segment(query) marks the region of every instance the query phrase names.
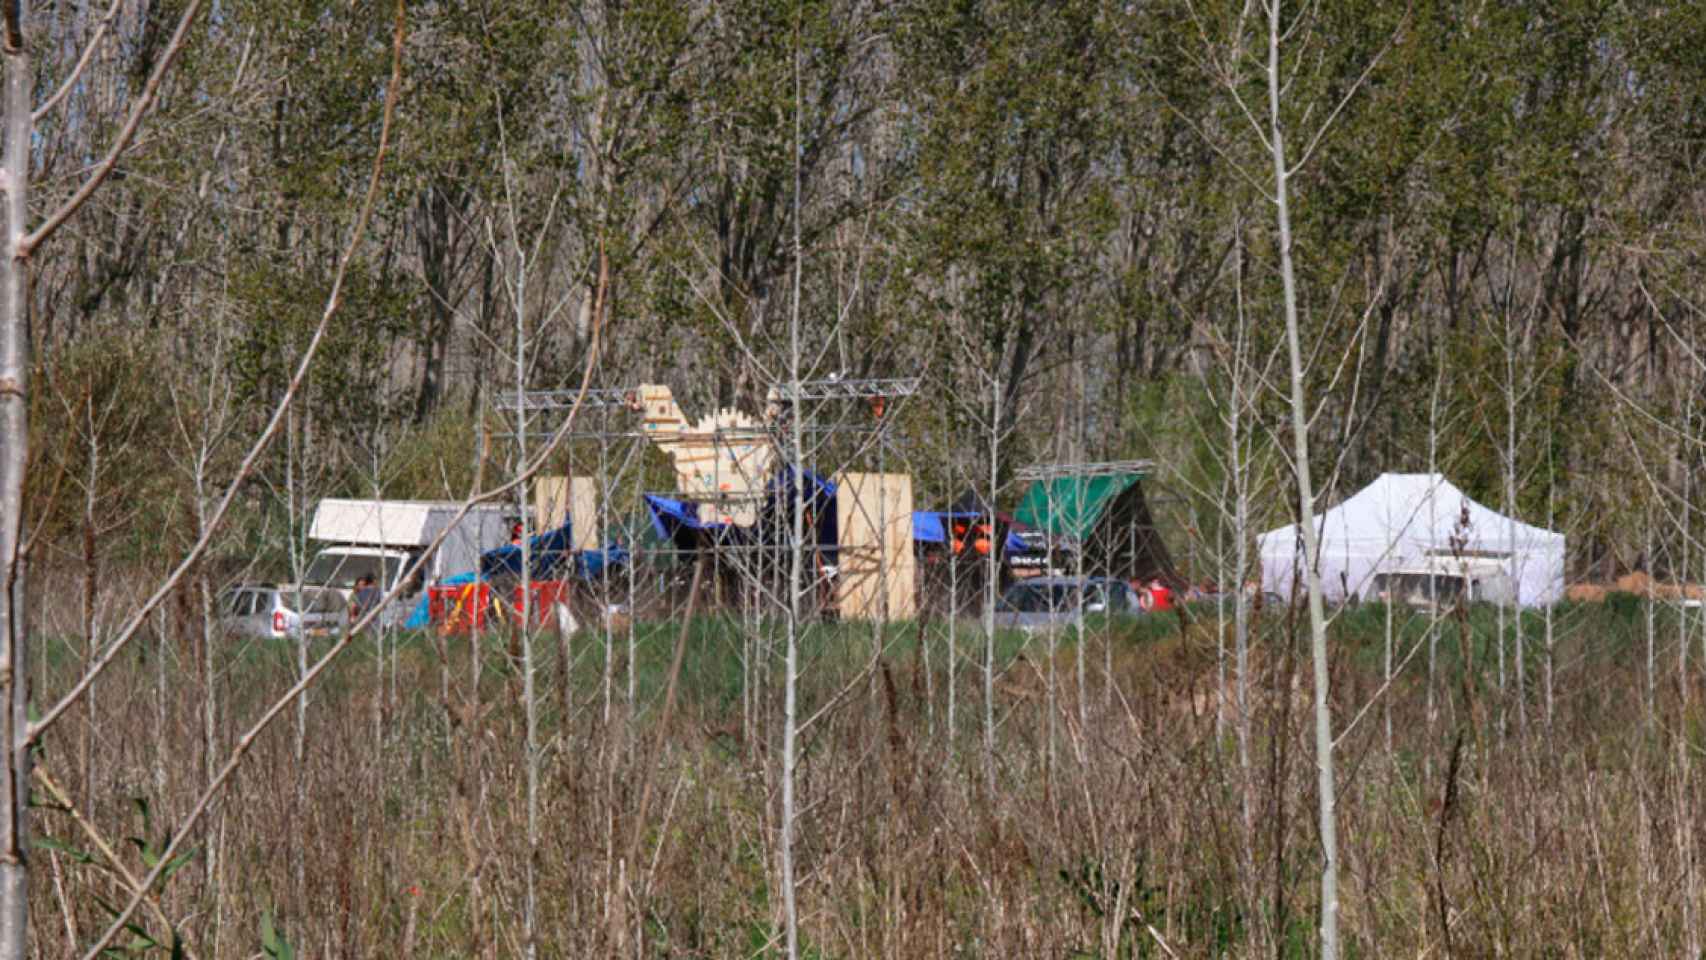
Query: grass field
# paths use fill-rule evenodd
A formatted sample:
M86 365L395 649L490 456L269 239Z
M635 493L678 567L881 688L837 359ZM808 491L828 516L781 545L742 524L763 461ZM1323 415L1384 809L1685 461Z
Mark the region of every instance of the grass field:
M997 635L991 701L985 698L985 638L973 622L922 624L813 624L801 634L803 747L799 778L802 929L814 957L990 957L1307 956L1314 951L1317 876L1307 656L1282 612L1268 611L1253 631L1243 715L1229 636L1209 611L1090 625L1085 636ZM1698 956L1702 908L1699 759L1706 742L1706 655L1700 623L1629 597L1608 603L1522 618L1523 689L1518 695L1516 626L1488 608L1437 622L1399 611L1390 630L1400 673L1386 683L1386 608L1343 610L1333 627L1344 933L1348 955ZM501 632L475 637L415 633L357 639L313 690L301 728L290 710L258 741L140 930L165 945L172 925L196 957L251 957L263 952L262 917L302 956L511 956L521 953L527 858L525 718L517 638ZM540 751L535 880L539 952L545 956L743 957L777 953L776 837L782 624L703 616L688 624L674 712L663 707L681 622L534 638ZM129 652L99 683L89 708L50 737L39 760L131 870L140 871L242 731L294 679L294 649L254 641L222 645L207 676L195 647L156 639ZM70 929L86 940L123 889L94 842L65 812L44 804L35 821L46 841L32 920L41 955L57 957ZM44 641L37 689L63 690L80 663L72 645Z

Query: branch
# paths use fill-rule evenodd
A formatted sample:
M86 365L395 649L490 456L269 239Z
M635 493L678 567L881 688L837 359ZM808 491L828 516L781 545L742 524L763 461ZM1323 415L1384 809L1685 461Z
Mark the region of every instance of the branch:
M141 96L132 107L129 117L104 158L91 175L73 195L67 200L38 228L20 241L15 256L26 258L73 215L104 182L116 166L119 159L130 145L144 117L152 107L164 78L184 46L192 23L202 7L203 0L190 0L162 57L147 81ZM8 22L12 15L8 5Z
M123 884L127 892L134 894L142 889L138 880L126 866L111 845L71 801L66 792L41 764L33 766L33 771L54 801L59 804L99 852ZM176 934L177 927L163 911L157 897L149 897L146 901L155 918L166 930ZM194 960L194 955L180 942L178 946L189 960Z
M1222 159L1235 174L1249 185L1269 203L1275 203L1275 196L1273 192L1249 173L1217 143L1209 137L1207 131L1163 97L1161 101L1170 112L1196 134L1200 140ZM1267 142L1266 136L1257 131L1265 146ZM1239 107L1244 106L1240 100Z
M100 20L93 35L86 44L74 68L62 83L58 90L31 114L31 124L36 123L53 110L70 93L91 59L94 51L99 45L111 23L117 16L122 0L114 0L105 15Z
M1409 17L1411 8L1407 6L1405 13L1397 28L1382 48L1378 51L1315 133L1297 161L1287 172L1287 177L1293 176L1306 165L1312 155L1345 107L1360 89L1374 69L1401 37L1404 23Z
M377 200L380 178L388 146L401 72L402 15L399 11L392 81L385 104L379 144L366 196L348 243L340 259L322 316L282 397L267 424L246 455L198 541L160 587L133 614L110 647L66 695L27 729L26 744L36 745L46 730L84 695L101 672L118 656L153 610L167 597L209 546L226 513L237 498L242 483L254 470L260 457L280 429L342 301L342 286ZM202 1L192 0L192 9Z
M24 48L24 42L21 21L21 12L22 0L4 0L3 7L4 32L3 49L5 53L10 54L22 52Z

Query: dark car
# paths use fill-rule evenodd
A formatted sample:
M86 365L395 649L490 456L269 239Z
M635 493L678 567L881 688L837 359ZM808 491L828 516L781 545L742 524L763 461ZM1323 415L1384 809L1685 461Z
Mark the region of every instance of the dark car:
M1142 613L1137 596L1123 580L1101 577L1033 577L1012 584L998 601L995 616L995 627L1034 630L1052 629L1073 625L1083 615L1138 615Z

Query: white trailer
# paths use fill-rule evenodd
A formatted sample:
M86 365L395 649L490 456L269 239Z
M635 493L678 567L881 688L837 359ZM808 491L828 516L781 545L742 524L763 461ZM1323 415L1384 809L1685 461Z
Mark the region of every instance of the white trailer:
M481 554L510 542L514 507L494 504L475 505L452 527L463 506L458 502L343 499L327 498L319 503L308 537L320 547L303 576L303 583L337 589L348 599L361 576L372 575L378 588L386 593L396 586L421 557L426 557L420 569L400 596L403 602L391 605L383 619L388 623L404 619L423 588L453 574L478 569ZM449 528L439 547L428 553L428 546Z

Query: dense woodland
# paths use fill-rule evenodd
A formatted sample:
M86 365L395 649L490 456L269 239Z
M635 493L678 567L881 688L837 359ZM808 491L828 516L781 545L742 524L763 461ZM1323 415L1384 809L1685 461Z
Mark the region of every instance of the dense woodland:
M576 386L597 337L592 386L669 382L688 409L758 404L779 370L799 231L802 322L813 374L926 376L910 467L932 497L957 493L951 470L986 475L988 452L968 420L1004 419L1001 473L1030 461L1158 457L1183 496L1216 490L1232 398L1252 409L1238 429L1260 446L1282 422L1277 279L1264 147L1243 112L1260 97L1262 39L1235 29L1236 4L743 2L411 4L396 126L378 203L286 441L269 447L248 512L279 507L289 448L316 491L385 489L401 496L464 492L490 396L523 380L530 389ZM1486 504L1505 507L1511 472L1518 514L1570 532L1574 571L1603 576L1681 564L1680 507L1691 495L1697 438L1706 94L1706 17L1692 3L1306 5L1295 22L1284 106L1297 154L1294 229L1317 454L1328 505L1384 470L1441 469ZM38 361L36 476L97 487L101 528L141 515L164 531L194 492L183 461L206 438L212 479L275 403L317 317L373 161L393 31L384 5L233 3L199 19L142 135L104 187L35 263L31 324ZM181 3L119 3L87 75L38 126L36 202L51 209L110 139L175 24ZM40 13L38 102L52 92L101 21L98 5L64 3ZM59 532L75 536L78 494L44 481L31 503Z
M514 481L524 458L571 474L611 452L587 440L517 448L497 400L516 391L669 384L688 410L758 409L790 379L921 377L872 446L828 432L811 460L912 473L921 508L968 490L1010 506L1026 464L1153 458L1152 500L1186 577L1249 580L1249 537L1297 515L1271 130L1288 131L1290 218L1314 490L1327 507L1384 471L1440 471L1483 503L1569 535L1571 579L1706 579L1696 475L1706 437L1706 5L1669 2L1335 2L1284 9L1278 112L1268 116L1266 13L1260 3L964 0L494 0L479 2L45 0L28 11L30 216L49 219L141 120L99 189L28 258L29 442L22 524L32 712L59 704L39 742L27 920L32 956L87 950L128 899L138 908L116 949L145 954L355 956L1303 956L1316 952L1318 846L1302 613L1218 606L1041 641L943 619L883 629L689 615L552 636L366 635L309 675L319 651L229 645L211 626L211 598L227 579L281 577L300 562L306 511L322 495L459 498ZM1701 948L1700 738L1706 634L1673 604L1620 593L1603 607L1430 616L1363 609L1334 619L1329 706L1337 720L1345 955L1695 955ZM641 451L615 502L670 480L663 463ZM187 556L172 589L131 617ZM17 917L0 899L0 949ZM164 892L132 898L150 869Z

